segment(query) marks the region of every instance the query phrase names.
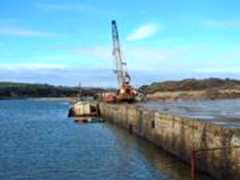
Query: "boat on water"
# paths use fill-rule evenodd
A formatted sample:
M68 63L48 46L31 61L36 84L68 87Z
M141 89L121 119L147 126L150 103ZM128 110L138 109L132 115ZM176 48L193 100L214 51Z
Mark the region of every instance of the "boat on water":
M94 122L102 122L104 121L100 119L102 118L99 118L100 113L99 112L99 107L97 103L96 102L86 101L79 101L75 103L71 106L71 107L69 111L68 116L73 118L75 122L83 122L87 123Z

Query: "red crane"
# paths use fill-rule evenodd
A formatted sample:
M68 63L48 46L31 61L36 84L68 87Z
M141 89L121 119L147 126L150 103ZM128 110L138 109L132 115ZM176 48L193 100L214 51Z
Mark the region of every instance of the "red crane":
M134 101L137 94L136 90L130 85L130 81L131 79L129 74L126 69L126 64L122 59L122 54L120 44L119 35L117 25L115 20L113 20L112 23L112 31L113 49L113 55L116 68L114 71L116 73L118 82L118 88L116 94L116 101L128 101L126 102Z

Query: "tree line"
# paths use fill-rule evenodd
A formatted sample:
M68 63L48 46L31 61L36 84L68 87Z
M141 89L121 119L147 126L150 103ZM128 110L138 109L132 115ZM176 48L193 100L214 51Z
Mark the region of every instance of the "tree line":
M55 86L47 84L34 84L24 83L4 82L0 82L0 97L1 99L10 98L18 98L39 97L74 97L79 96L79 91L82 97L83 96L96 96L97 93L104 91L103 89L99 88L84 88L84 87L80 89L77 87L57 86Z

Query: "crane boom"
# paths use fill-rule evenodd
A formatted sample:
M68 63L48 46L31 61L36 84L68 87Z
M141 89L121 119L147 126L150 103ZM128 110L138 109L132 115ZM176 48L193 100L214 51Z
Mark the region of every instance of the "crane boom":
M130 77L127 71L126 70L126 64L127 63L123 62L121 49L120 44L119 35L117 25L115 20L113 20L112 23L112 33L113 47L113 51L112 53L114 58L115 68L117 68L113 71L115 72L117 76L118 86L115 96L110 96L105 97L106 102L130 102L134 102L137 94L136 90L130 85Z
M126 69L126 64L127 63L123 62L121 49L120 44L119 35L117 25L115 20L112 20L112 33L113 49L112 54L114 58L115 68L117 68L113 71L116 73L118 84L119 87L116 89L116 93L109 93L103 94L102 99L103 97L103 101L110 103L121 102L126 102L130 103L139 100L139 93L130 85L130 81L131 79Z
M129 83L130 78L129 74L125 71L124 66L126 63L123 62L122 57L120 44L119 35L116 22L114 19L112 22L112 30L113 48L113 55L116 67L115 71L113 71L117 74L117 78L119 87L122 87L124 84Z

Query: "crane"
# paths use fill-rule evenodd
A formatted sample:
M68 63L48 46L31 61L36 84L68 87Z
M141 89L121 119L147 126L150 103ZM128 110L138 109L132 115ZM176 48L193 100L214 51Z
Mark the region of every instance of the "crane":
M116 100L119 101L126 101L131 102L129 101L134 101L135 97L137 94L136 90L130 85L130 81L131 79L129 74L126 69L126 64L127 63L123 62L121 49L120 44L119 35L117 25L115 20L112 20L112 31L113 49L113 56L115 64L115 68L117 68L113 71L116 73L117 77L118 85L118 89L116 95Z
M112 22L112 30L113 48L113 55L116 67L116 69L114 71L117 75L118 84L119 88L124 84L127 83L127 78L128 76L128 81L130 81L130 77L126 71L125 72L124 66L127 64L123 62L122 57L120 44L119 35L116 22L114 19Z

